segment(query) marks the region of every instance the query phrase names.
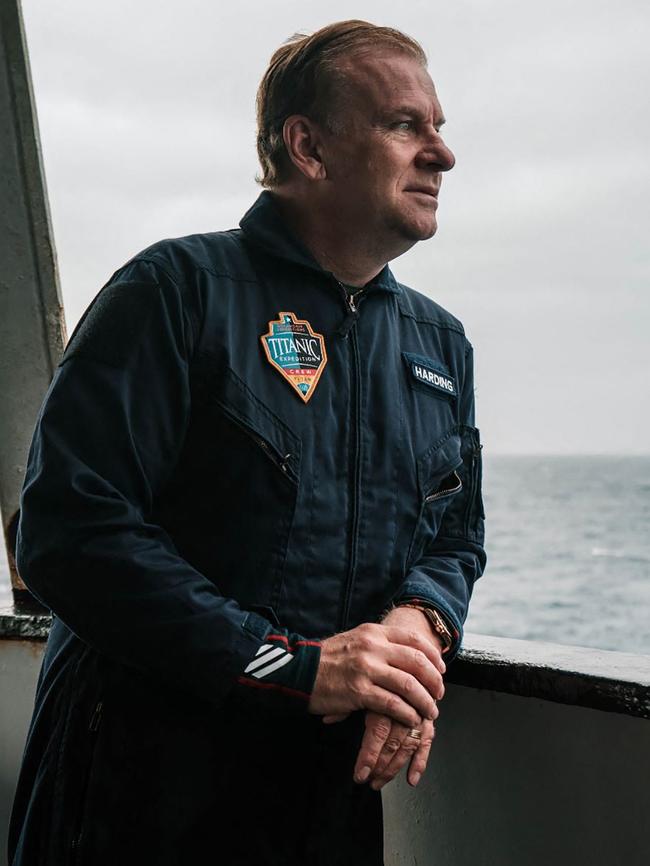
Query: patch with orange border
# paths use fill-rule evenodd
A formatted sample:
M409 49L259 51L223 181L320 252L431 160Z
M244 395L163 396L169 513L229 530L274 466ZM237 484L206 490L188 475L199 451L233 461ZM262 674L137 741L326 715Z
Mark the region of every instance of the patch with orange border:
M306 404L312 396L327 362L325 341L322 335L314 332L308 321L297 319L295 312L278 312L279 319L268 322L269 329L266 334L261 335L260 339L268 361L287 381Z

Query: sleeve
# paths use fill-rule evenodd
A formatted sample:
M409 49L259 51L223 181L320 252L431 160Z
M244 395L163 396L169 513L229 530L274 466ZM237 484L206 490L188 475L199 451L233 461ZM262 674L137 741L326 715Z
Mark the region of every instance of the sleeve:
M459 401L459 433L462 464L456 471L460 476L462 485L445 510L438 532L416 561L410 567L405 579L393 600L394 605L409 601L418 601L437 609L453 636L453 642L444 659L448 662L456 656L462 643L463 627L475 581L483 574L486 562L484 546L484 511L481 488L482 482L482 462L479 430L475 426L475 412L472 346L468 342L465 357L465 373Z
M80 639L109 658L219 705L231 693L248 703L278 706L282 712L305 712L319 663L320 643L272 626L261 615L241 609L177 552L172 538L150 518L155 497L165 484L178 460L190 414L189 364L194 343L193 326L178 285L158 265L136 260L118 272L94 300L73 334L41 407L29 453L17 543L17 567L28 588Z

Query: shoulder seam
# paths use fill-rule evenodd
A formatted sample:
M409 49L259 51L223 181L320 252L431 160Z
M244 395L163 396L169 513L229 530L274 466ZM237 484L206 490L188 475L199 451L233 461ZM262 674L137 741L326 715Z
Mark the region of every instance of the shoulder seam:
M258 279L251 279L234 275L230 273L216 271L206 266L193 264L194 272L203 271L211 274L214 276L244 283L251 283L257 285L261 284ZM176 282L167 269L158 259L145 256L137 256L130 262L140 261L149 263L155 265L165 272L168 276Z
M399 284L403 290L403 295L397 299L400 312L402 315L420 323L436 326L437 328L457 333L466 338L465 330L461 322L441 307L434 301L416 290L399 282ZM405 299L408 298L411 293L422 298L440 309L448 318L440 317L434 318L425 314L419 314L414 312L407 308Z
M125 267L134 263L139 262L150 264L157 268L168 277L178 292L181 304L181 308L182 314L188 322L192 334L194 347L198 347L202 324L197 313L192 306L188 310L188 304L181 289L181 283L187 290L187 285L175 272L171 272L161 263L153 258L138 255L129 261Z
M420 316L400 308L402 315L421 323L430 324L442 329L451 331L465 337L465 333L464 328L455 325L451 323L447 323L438 319L434 319L424 316Z
M180 288L178 275L173 272L170 272L165 266L155 259L144 256L136 255L125 264L123 269L133 264L141 262L153 265L161 270L172 282L176 288Z

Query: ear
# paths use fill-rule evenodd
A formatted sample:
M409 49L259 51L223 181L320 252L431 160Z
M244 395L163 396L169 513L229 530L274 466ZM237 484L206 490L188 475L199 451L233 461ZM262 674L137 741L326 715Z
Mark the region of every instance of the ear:
M323 180L327 175L322 158L321 134L318 124L306 116L300 115L292 115L285 120L283 127L283 138L289 158L299 171L309 180Z

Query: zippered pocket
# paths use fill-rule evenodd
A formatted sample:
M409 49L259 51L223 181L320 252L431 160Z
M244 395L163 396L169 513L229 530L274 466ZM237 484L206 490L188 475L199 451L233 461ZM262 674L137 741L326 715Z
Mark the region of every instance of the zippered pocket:
M280 471L287 479L297 485L300 479L296 470L297 460L297 455L287 450L284 454L273 442L266 438L257 430L238 416L226 406L222 405L222 409L225 415L255 443L262 452Z
M482 481L482 468L480 435L478 428L462 425L459 427L460 441L460 450L462 461L457 470L462 481L463 487L453 507L449 509L446 515L443 530L445 536L463 539L482 545L484 540L484 511L481 491Z
M411 539L406 560L406 570L408 571L413 561L419 557L428 543L434 539L440 525L444 513L450 502L463 490L463 483L456 466L450 473L446 473L441 479L436 480L435 484L428 484L422 497L417 521Z
M466 506L465 519L465 536L470 537L474 531L479 521L483 520L485 516L481 492L482 480L482 464L481 455L482 445L478 442L472 446L469 459L469 477L470 483Z
M199 570L214 581L223 595L233 598L245 609L264 607L278 610L295 515L299 506L302 440L273 409L265 404L229 366L219 365L214 358L206 356L195 374L194 411L201 421L193 424L186 448L192 455L193 465L199 467L200 479L192 485L186 512L192 519L186 518L188 544L184 553Z
M103 701L99 700L94 705L85 735L89 738L87 762L84 774L79 791L79 800L77 820L70 845L71 859L72 866L76 866L79 861L81 846L83 842L84 830L87 802L94 761L97 740L103 713Z
M284 476L295 484L299 483L300 469L301 441L277 415L256 397L247 385L231 368L227 367L214 385L213 398L215 406L244 433L248 436L265 455L281 471Z

